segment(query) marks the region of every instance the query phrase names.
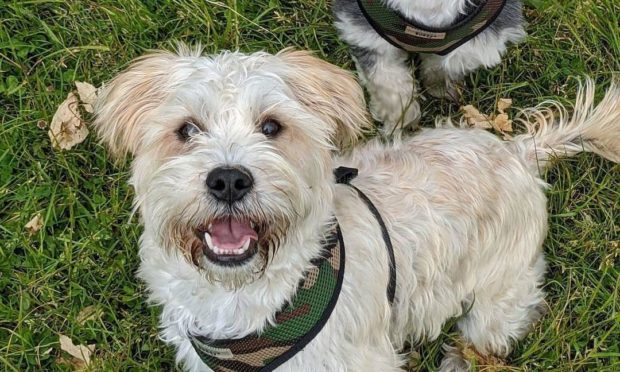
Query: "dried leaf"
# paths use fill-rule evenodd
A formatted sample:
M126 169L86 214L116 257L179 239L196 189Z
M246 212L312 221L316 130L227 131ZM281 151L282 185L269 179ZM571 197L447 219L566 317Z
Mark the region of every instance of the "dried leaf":
M85 140L89 132L85 124L82 120L78 111L78 101L75 94L69 93L68 97L59 107L53 117L48 134L54 147L62 149L69 149Z
M493 118L493 127L497 130L503 133L506 132L511 132L513 131L512 124L512 120L509 119L507 114L503 113L500 114Z
M83 107L86 112L93 113L93 105L97 97L97 90L94 86L89 83L76 81L75 83L77 90L78 95Z
M82 325L87 322L87 321L96 319L101 315L102 311L94 305L93 305L83 308L78 314L76 320L79 325Z
M488 355L484 355L479 352L470 344L459 338L456 340L456 348L463 358L471 363L476 365L477 369L481 371L504 371L508 370L504 360L498 357Z
M43 224L43 220L40 213L34 216L25 226L26 229L31 235L36 233L37 232L42 228Z
M66 368L75 372L84 371L88 370L86 365L83 361L70 357L58 356L55 361L58 366L61 366Z
M482 114L479 110L472 105L461 106L461 111L463 112L463 116L467 121L469 125L475 128L480 128L485 129L492 128L492 124L487 116Z
M503 113L512 106L512 99L506 98L500 98L497 103L497 109L500 113L504 114Z
M59 339L61 350L65 351L74 358L88 365L90 362L90 357L92 353L95 349L95 344L86 346L82 345L75 345L70 338L64 335L60 334Z

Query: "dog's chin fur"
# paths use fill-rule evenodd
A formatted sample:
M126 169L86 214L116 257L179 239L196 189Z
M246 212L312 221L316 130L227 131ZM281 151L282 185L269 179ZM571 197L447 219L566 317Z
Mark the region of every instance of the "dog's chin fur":
M620 161L620 89L613 87L598 108L592 109L593 88L589 85L579 99L574 119L562 116L557 123L548 122L553 115L529 112L536 123L531 132L504 143L485 131L450 128L426 130L410 140L384 144L376 140L356 148L347 155L334 158L334 149L351 144L369 124L361 89L349 74L304 52L288 51L277 55L228 53L204 58L196 52L182 51L180 55L159 53L142 58L106 86L96 106L95 128L114 155L134 154L132 181L136 191L136 205L145 228L140 241L141 264L138 275L147 285L152 303L162 306L161 339L177 348L177 360L188 370L207 370L187 338L190 333L215 338L237 338L260 331L273 322L275 313L294 296L300 279L320 252L320 242L338 217L347 250L343 287L332 315L315 339L280 368L289 371L395 371L403 365L404 357L398 352L407 340L433 340L440 335L442 325L452 317L461 317L457 324L463 339L483 355L507 356L515 341L523 337L541 314L544 299L541 287L545 265L541 248L546 232L546 201L538 171L553 154L562 157L589 150L615 161ZM264 251L242 265L226 267L205 260L200 242L187 234L226 214L249 219L258 224L258 238ZM242 166L254 175L254 188L234 205L222 205L207 192L204 179L212 168L223 165ZM354 190L345 185L335 185L331 169L338 164L359 168L360 175L352 182L373 201L383 217L394 245L397 271L396 302L390 307L386 294L389 273L388 258L378 222ZM259 124L264 116L277 117L284 127L280 135L272 139L262 135ZM456 349L447 347L442 370L468 369L468 365ZM177 136L178 127L190 117L203 131L187 142Z
M350 45L360 78L369 92L371 110L375 119L383 123L383 132L388 135L394 133L398 136L404 127L417 124L420 118L420 110L418 102L418 85L413 75L413 70L408 53L395 47L382 38L372 27L364 17L356 0L334 0L333 9L336 20L335 24L342 39ZM459 100L458 84L465 75L481 67L489 68L499 64L508 44L521 42L525 37L524 22L522 12L522 4L520 0L507 0L506 5L499 15L487 29L458 48L444 56L432 54L420 54L421 63L418 73L425 86L424 92L437 97L446 97L453 100ZM463 13L469 0L385 0L386 5L407 17L429 27L445 27L453 23Z
M203 254L199 259L198 266L203 272L207 281L214 285L219 285L229 290L235 290L240 288L245 285L249 284L258 279L265 269L267 264L266 253L258 252L246 262L237 266L230 266L213 263Z

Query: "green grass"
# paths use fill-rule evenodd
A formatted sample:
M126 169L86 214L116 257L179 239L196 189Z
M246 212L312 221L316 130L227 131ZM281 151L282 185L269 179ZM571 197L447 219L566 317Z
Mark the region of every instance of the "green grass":
M157 308L146 307L143 284L133 278L138 264L137 243L141 228L130 217L132 191L127 185L128 165L114 166L93 136L68 152L53 151L46 130L36 125L50 122L57 106L64 100L76 80L101 84L146 50L168 46L171 39L203 43L209 53L225 49L276 51L286 45L315 50L322 57L346 68L353 68L346 46L337 40L327 0L158 1L3 1L0 8L0 370L66 370L72 368L62 362L58 334L69 335L76 344L97 344L92 364L96 370L174 370L174 352L157 339ZM620 167L587 154L558 163L545 177L552 185L549 190L550 232L544 248L550 265L545 283L549 312L506 362L520 370L620 370ZM464 100L489 111L498 97L512 97L516 107L528 107L550 97L570 104L577 85L575 77L589 74L599 82L599 96L620 67L620 0L530 0L527 7L529 39L523 45L512 47L501 65L489 71L480 71L467 78ZM455 336L447 330L440 340L420 346L415 364L424 371L438 366L441 342ZM457 108L447 102L429 99L423 102L425 125L430 125L435 114L455 114ZM45 227L31 237L23 227L37 212L42 214ZM76 320L81 309L93 305L99 310L98 316L81 324Z

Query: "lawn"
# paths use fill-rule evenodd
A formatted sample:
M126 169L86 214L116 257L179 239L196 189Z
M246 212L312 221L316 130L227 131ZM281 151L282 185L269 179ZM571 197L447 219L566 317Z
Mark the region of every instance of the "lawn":
M353 68L346 46L337 39L327 0L156 1L1 1L0 15L0 371L79 369L78 362L60 349L59 336L67 336L77 345L96 345L90 365L93 370L174 370L174 351L158 340L157 320L159 309L146 306L144 286L133 277L138 265L137 242L142 228L130 214L133 191L127 184L129 165L115 165L91 133L85 142L68 151L53 150L46 132L55 110L74 88L74 81L87 81L99 86L147 49L166 48L174 38L191 43L201 41L209 54L224 49L276 51L286 46L315 50L319 56L346 68ZM505 363L517 370L575 370L620 371L620 166L586 154L557 163L545 176L549 183L550 233L544 247L549 265L545 285L549 312ZM501 66L473 74L466 80L463 100L489 112L499 97L512 97L515 107L527 107L549 98L568 104L574 99L578 76L590 75L597 80L599 97L620 68L620 0L532 0L527 2L528 40L510 49ZM439 364L442 342L455 336L448 326L439 340L419 346L410 366L415 369L432 370ZM424 125L431 125L436 114L458 116L458 106L431 98L422 101ZM29 235L24 226L39 213L44 224L38 232Z

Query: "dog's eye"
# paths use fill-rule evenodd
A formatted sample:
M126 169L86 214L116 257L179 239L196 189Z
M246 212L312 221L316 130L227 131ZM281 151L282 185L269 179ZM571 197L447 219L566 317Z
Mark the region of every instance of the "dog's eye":
M272 119L268 119L261 124L261 131L265 136L269 137L273 137L277 135L281 129L281 125L276 121Z
M190 137L194 136L200 133L201 131L199 127L193 123L189 121L187 121L183 123L183 125L176 131L179 136L183 141L187 141Z

